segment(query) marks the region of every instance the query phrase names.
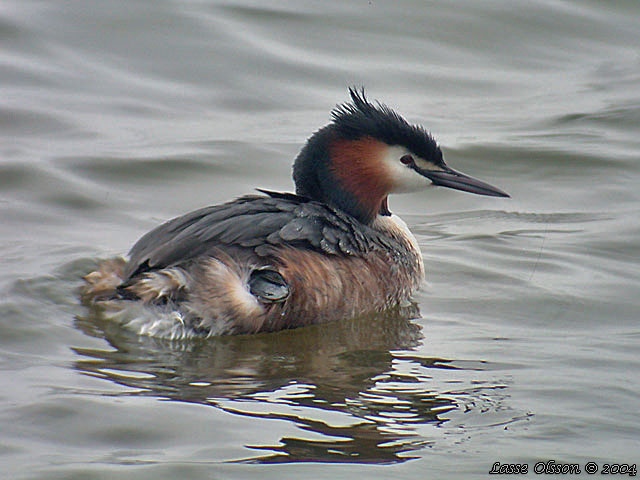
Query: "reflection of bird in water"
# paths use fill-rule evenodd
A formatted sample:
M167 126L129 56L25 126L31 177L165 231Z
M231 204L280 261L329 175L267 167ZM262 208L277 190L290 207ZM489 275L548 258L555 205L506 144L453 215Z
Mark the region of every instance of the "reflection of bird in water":
M125 395L130 396L132 387L137 394L214 406L228 412L257 418L286 420L304 430L322 436L312 435L313 440L290 437L273 439L278 444L271 446L255 445L251 448L270 450L267 454L246 461L269 463L273 462L320 461L364 463L396 463L411 458L411 452L424 446L425 440L413 433L416 426L440 422L438 415L455 406L449 397L441 397L431 390L419 389L415 379L393 373L394 351L406 351L416 347L422 338L420 327L406 318L416 313L396 310L384 316L380 315L266 335L239 336L177 342L138 336L119 328L110 321L98 318L77 319L77 326L88 334L108 340L110 346L104 349L74 349L82 358L74 363L78 371L129 387ZM337 413L347 420L337 425L328 424L326 419ZM406 387L386 392L381 387L385 382ZM446 366L447 360L421 359L426 364Z
M85 298L105 304L131 301L158 306L165 314L143 319L131 324L141 333L176 338L186 336L272 331L359 316L392 308L405 302L422 281L424 273L422 258L416 240L403 222L389 211L388 195L419 190L433 184L483 195L506 197L507 193L447 167L437 142L421 127L411 125L385 105L369 103L362 92L351 89L351 101L333 110L333 122L313 134L295 160L293 171L296 194L263 191L264 195L247 196L222 205L208 207L171 220L143 236L132 248L129 261L108 261L86 277Z

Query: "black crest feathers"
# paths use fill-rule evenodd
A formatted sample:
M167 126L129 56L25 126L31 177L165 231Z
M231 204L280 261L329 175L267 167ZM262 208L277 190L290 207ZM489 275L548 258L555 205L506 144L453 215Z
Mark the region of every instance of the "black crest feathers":
M436 142L423 127L410 124L403 118L389 107L379 102L373 104L367 99L363 88L350 87L349 91L352 102L339 105L332 111L333 123L334 127L339 134L346 138L355 139L365 136L369 136L385 142L389 145L402 145L417 155L438 164L443 164L441 151Z

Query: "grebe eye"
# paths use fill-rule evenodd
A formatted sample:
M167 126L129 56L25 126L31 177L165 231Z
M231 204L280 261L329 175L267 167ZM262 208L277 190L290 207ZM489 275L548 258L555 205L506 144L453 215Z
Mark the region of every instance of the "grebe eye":
M412 156L410 155L405 155L400 158L401 163L402 163L405 165L412 165L414 164L414 160Z

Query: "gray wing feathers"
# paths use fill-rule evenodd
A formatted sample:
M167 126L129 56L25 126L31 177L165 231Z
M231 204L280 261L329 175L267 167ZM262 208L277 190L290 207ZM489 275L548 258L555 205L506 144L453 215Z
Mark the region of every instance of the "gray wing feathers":
M184 262L206 253L215 247L230 246L252 249L254 253L260 256L268 255L274 246L288 245L322 251L328 254L361 255L388 241L377 232L361 224L351 217L324 204L293 195L266 192L269 196L246 196L222 205L204 208L169 221L146 234L134 245L129 254L130 260L125 275L129 277L150 269L163 268Z

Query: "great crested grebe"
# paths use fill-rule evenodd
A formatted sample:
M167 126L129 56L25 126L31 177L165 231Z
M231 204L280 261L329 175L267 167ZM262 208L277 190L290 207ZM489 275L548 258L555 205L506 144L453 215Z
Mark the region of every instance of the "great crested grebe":
M482 195L508 197L506 192L449 168L436 141L422 127L412 125L384 104L368 102L363 91L350 88L351 103L344 103L333 110L331 123L313 134L295 159L293 170L296 194L258 190L264 195L249 195L221 205L206 207L166 222L143 236L131 249L128 263L122 259L106 261L94 272L85 276L84 297L94 303L131 302L160 306L170 313L176 328L169 328L171 337L267 332L354 317L387 309L406 301L424 278L423 260L416 241L404 222L389 211L387 198L390 193L412 192L433 184ZM153 328L139 328L141 332L153 334Z

